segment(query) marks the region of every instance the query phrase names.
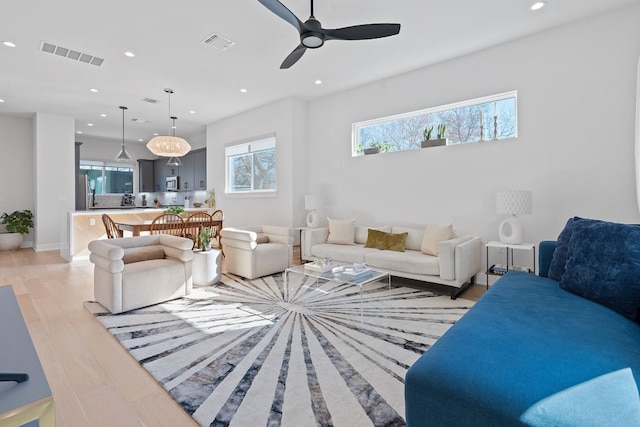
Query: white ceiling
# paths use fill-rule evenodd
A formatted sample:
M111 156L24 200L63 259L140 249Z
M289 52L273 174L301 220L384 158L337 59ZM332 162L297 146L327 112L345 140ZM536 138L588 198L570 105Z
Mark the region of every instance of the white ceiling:
M325 28L380 22L401 23L400 35L383 39L362 41L329 41L319 50L310 50L290 70L279 70L280 63L299 42L297 31L255 0L57 0L3 0L0 5L0 41L12 40L18 47L11 48L0 45L0 100L0 114L23 116L41 112L75 117L76 130L91 136L122 139L122 114L118 106L127 105L125 134L128 143L151 139L154 132L165 134L169 131L168 104L164 88L172 88L171 113L178 117L176 135L186 137L204 133L206 125L222 118L287 97L311 99L432 64L556 26L640 1L636 0L548 0L546 7L534 13L528 9L533 0L463 0L435 1L413 0L315 0L315 15ZM42 40L103 58L103 65L98 67L39 51ZM236 45L223 52L201 42L213 32L235 41ZM281 0L285 5L304 22L309 16L309 0ZM156 104L144 103L144 97L162 101ZM124 51L134 51L135 58L125 57ZM134 117L149 123L133 123Z

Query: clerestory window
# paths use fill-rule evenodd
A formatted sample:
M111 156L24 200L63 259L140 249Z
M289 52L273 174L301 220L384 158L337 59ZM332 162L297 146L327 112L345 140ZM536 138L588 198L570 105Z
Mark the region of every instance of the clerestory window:
M515 138L517 134L517 90L504 93L382 118L356 123L352 127L352 156L362 156L367 148L373 148L380 152L389 152L410 150L442 145L456 145L498 139Z

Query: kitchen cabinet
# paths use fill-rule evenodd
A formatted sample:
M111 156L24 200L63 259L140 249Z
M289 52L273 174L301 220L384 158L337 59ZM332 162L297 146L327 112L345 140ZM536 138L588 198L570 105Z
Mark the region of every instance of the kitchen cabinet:
M167 159L165 158L159 158L154 161L154 187L156 192L162 192L166 191L165 184L165 171Z
M189 153L181 158L182 165L179 168L179 186L181 191L190 191L194 190L194 158L193 154Z
M154 183L155 178L154 175L154 161L150 160L138 159L139 177L139 192L152 192L155 190Z
M194 161L194 189L203 191L207 188L206 165L206 149L198 150L193 153Z

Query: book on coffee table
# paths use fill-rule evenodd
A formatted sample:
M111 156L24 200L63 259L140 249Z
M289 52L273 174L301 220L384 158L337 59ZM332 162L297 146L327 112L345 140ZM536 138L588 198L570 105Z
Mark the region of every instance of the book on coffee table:
M352 268L346 268L339 274L341 274L352 279L359 279L367 276L372 274L372 269L367 267L367 268L357 270Z

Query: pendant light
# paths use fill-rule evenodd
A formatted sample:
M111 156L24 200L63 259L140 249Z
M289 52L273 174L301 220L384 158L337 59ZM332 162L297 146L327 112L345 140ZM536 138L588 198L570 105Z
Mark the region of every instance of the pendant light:
M147 144L147 148L155 155L163 157L181 157L188 153L191 149L191 147L187 141L181 138L173 136L170 131L170 136L157 136L151 139ZM169 110L169 117L171 117L170 95L174 93L173 89L167 88L163 90L168 94L169 104L168 102Z
M182 163L179 157L172 157L167 161L167 166L178 166L178 167L182 165ZM172 121L172 125L171 134L174 138L175 136L176 128L175 124L175 120L178 118L174 116L171 117Z
M121 149L117 156L115 158L116 161L122 162L127 161L131 161L132 159L131 155L127 152L125 142L124 125L125 121L124 114L126 109L127 111L127 106L119 106L119 107L122 111L122 142Z

